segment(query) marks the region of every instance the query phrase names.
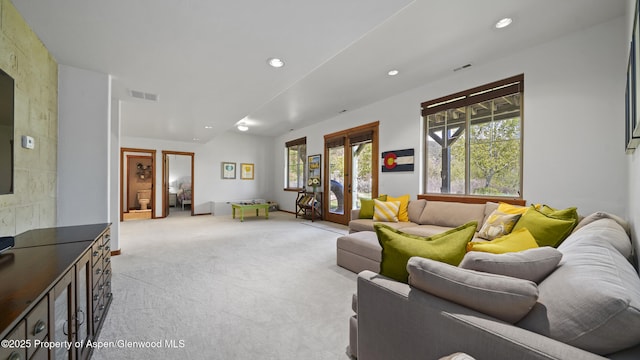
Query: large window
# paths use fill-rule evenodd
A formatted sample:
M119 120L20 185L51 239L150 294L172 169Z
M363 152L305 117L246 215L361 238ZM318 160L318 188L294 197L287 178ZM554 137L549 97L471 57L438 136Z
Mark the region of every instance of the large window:
M305 175L306 153L306 138L300 138L286 143L287 174L285 187L288 189L301 189L305 187Z
M521 197L522 177L522 106L524 86L524 75L513 77L427 102L422 104L426 144L425 190L430 193Z

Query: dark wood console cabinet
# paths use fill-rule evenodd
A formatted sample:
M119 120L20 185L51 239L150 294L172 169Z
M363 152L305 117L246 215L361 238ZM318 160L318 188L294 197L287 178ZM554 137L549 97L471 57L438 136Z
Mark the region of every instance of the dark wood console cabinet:
M111 286L111 268L110 229L109 224L85 225L31 230L15 237L15 248L0 254L0 338L3 342L0 348L0 360L9 359L55 359L82 360L90 358L93 347L86 347L87 341L96 341L112 299ZM55 346L51 348L40 346L43 342L51 344L55 342L73 344L69 347Z

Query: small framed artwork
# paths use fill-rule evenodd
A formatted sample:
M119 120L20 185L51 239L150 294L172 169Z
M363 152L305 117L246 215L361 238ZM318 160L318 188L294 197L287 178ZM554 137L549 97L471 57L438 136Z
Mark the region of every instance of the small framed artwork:
M235 179L236 177L236 163L234 162L222 162L221 169L222 167L221 175L222 173L222 179Z
M254 178L254 164L252 163L242 163L240 164L241 168L241 179L249 180L253 180Z
M314 155L308 156L308 174L307 179L316 179L321 180L321 154L316 154L318 155Z

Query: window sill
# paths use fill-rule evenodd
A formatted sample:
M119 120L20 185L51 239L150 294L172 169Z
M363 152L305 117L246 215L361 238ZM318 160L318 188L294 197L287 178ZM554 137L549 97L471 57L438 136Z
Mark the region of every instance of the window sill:
M511 197L488 196L466 195L444 194L420 194L416 196L419 199L424 199L428 201L436 201L459 202L466 203L483 204L487 202L497 202L495 203L503 202L515 205L525 206L527 201L521 198Z
M304 188L284 188L283 191L298 192L305 190Z

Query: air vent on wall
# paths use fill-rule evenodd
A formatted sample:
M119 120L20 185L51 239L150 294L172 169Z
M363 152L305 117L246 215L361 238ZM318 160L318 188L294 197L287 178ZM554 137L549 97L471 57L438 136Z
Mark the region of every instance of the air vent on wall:
M157 102L158 100L158 95L156 94L148 93L140 91L135 90L131 90L130 93L133 98Z

